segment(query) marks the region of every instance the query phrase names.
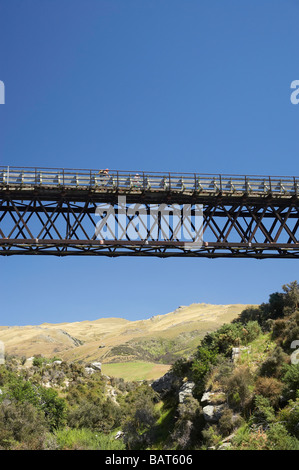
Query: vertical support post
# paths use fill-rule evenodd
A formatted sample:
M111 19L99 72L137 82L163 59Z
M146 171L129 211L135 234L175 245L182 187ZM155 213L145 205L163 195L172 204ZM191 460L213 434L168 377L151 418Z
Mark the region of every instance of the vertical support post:
M272 187L271 178L269 175L269 184L270 192L272 195Z

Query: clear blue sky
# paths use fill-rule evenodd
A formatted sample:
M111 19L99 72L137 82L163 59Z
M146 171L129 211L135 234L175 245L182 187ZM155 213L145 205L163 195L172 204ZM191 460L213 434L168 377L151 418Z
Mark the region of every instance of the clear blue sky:
M110 168L128 170L176 171L244 174L299 175L299 105L290 104L291 82L299 78L298 52L299 36L298 20L299 0L0 0L0 79L5 83L6 103L0 106L0 165L84 168ZM282 284L298 279L298 262L294 260L238 260L121 258L117 259L93 258L1 257L0 262L0 325L29 324L86 320L109 316L121 316L132 320L169 312L179 306L195 302L218 303L260 303L268 300L269 293L281 289Z

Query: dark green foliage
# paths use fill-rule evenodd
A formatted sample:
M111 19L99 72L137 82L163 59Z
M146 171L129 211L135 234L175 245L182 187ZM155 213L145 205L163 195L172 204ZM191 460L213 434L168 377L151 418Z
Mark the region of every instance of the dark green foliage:
M216 349L210 349L204 346L200 346L197 351L195 356L193 362L191 369L193 374L191 375L192 379L195 383L194 396L198 396L204 391L205 385L205 380L208 373L210 371L213 364L216 364L217 360L218 353Z
M148 385L144 384L142 387L135 390L136 393L129 393L126 399L126 405L130 404L130 406L127 410L127 418L123 426L124 434L124 441L126 444L128 449L143 449L152 443L155 436L154 431L154 427L159 415L154 406L157 395Z
M199 404L198 400L192 397L187 397L183 403L179 404L177 411L177 419L174 426L173 430L171 434L171 440L173 445L178 449L185 449L192 448L201 438L201 434L205 424L203 417L201 408Z
M191 374L192 367L193 361L191 360L185 360L181 358L180 358L172 365L171 370L173 371L174 375L181 379L183 379L186 377L190 378Z
M4 402L0 406L0 449L16 449L33 450L43 448L43 444L47 430L45 419L43 413L30 403L23 402L19 403Z
M280 411L278 418L280 422L282 422L289 433L299 439L299 398L296 398L296 400L290 400L288 404L285 408Z
M286 365L283 370L282 382L285 384L286 389L286 393L289 397L294 398L296 397L297 392L299 389L299 364L289 364L291 365Z
M277 346L272 353L262 364L260 368L260 374L261 376L270 377L272 376L277 378L281 376L281 373L283 365L285 365L289 358L288 355L285 354L283 350L280 346Z
M289 434L287 430L283 424L278 422L270 425L267 434L268 450L299 450L299 442L296 438Z
M240 322L244 324L249 321L256 321L263 327L264 331L269 329L269 320L276 320L280 318L283 318L292 314L297 310L299 303L299 284L295 281L282 286L283 292L277 292L270 294L268 303L262 303L259 307L255 308L250 307L246 309L240 314L238 319L232 323L236 323Z
M230 324L225 324L220 327L217 331L206 335L203 340L201 345L215 351L226 356L230 356L232 352L232 348L237 347L243 344L245 345L257 338L261 332L261 328L256 320L251 320L243 324L240 322L234 322Z
M254 400L254 410L249 422L257 427L261 427L267 429L270 424L275 422L275 410L271 405L269 399L260 395L257 395Z
M57 429L65 424L66 420L66 401L62 398L59 397L57 392L51 388L47 388L39 387L39 394L40 402L39 407L44 413L46 421L51 431L52 430Z
M68 414L67 422L70 427L79 429L86 428L96 431L103 432L107 432L114 428L119 426L120 422L120 412L118 407L109 400L105 402L96 404L86 400L82 400L76 407L71 409Z
M248 344L256 339L262 332L261 328L258 322L259 321L254 320L252 321L248 321L244 326L241 337L242 344Z
M253 383L253 378L252 374L250 370L247 366L238 366L227 379L225 385L228 401L232 409L241 410L245 411L250 404L251 392L251 386Z

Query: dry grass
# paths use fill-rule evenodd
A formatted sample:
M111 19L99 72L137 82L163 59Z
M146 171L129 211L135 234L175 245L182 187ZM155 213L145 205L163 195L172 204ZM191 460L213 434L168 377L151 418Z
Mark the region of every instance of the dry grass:
M137 321L131 321L121 318L105 318L92 321L87 321L55 324L45 323L38 326L6 327L0 327L0 340L4 342L6 353L29 357L37 354L41 354L47 357L59 356L63 359L76 361L81 360L85 361L98 360L104 363L109 361L107 356L113 347L125 344L131 340L136 339L140 340L160 337L167 339L172 339L183 333L198 330L201 337L207 332L215 330L224 323L228 323L240 313L248 305L213 305L201 303L179 308L173 312L163 315L158 315L149 319ZM197 344L196 338L193 345Z

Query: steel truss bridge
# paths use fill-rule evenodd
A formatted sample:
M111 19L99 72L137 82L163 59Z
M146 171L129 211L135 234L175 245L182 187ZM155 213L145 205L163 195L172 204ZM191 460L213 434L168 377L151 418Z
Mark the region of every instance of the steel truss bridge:
M281 258L299 258L299 209L298 200L299 178L289 177L226 175L208 174L111 171L69 169L2 167L0 169L0 254L5 256L16 255L52 255L59 256L76 255L80 256L103 255L112 257L121 256L189 257ZM177 211L176 216L179 221L188 220L189 245L181 236L175 225L171 210L175 205ZM202 207L202 243L198 245L194 242L196 206ZM113 232L104 222L109 210L113 212L114 220L121 229L121 236ZM119 205L119 197L124 198L127 209L135 209L121 219ZM167 218L160 209L170 208ZM191 211L184 215L183 207L189 207ZM155 217L151 215L152 208L156 208ZM103 230L97 230L101 220ZM138 237L141 226L143 235ZM97 215L97 208L101 209Z

